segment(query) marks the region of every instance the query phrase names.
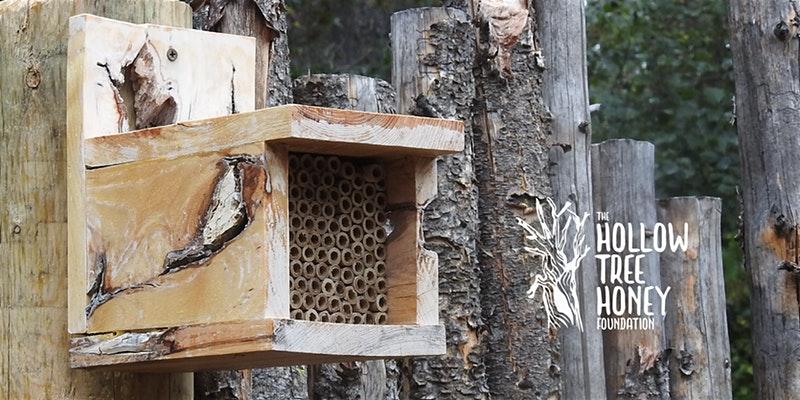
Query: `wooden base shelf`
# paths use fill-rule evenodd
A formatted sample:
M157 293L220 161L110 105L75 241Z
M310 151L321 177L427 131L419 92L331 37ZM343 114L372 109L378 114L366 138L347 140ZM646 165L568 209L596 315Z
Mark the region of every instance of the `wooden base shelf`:
M117 334L103 334L75 337L71 340L70 363L72 368L99 368L118 371L153 372L193 371L203 369L250 368L365 360L371 359L444 354L445 350L445 333L442 325L354 325L283 319L268 319L257 321L195 325L174 328Z

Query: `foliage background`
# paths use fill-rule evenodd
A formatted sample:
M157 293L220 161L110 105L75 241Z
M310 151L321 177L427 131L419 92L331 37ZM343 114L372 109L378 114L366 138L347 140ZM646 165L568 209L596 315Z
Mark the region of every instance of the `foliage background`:
M705 195L721 197L723 201L723 239L726 288L732 355L732 366L735 399L750 399L753 395L750 345L748 277L742 266L741 252L736 238L739 210L736 192L739 171L736 132L733 124L733 88L731 55L728 48L727 13L725 0L589 0L587 7L588 64L591 102L602 104L601 111L593 113L593 133L595 142L618 136L650 141L656 144L657 194L661 196ZM438 0L286 0L290 23L289 41L291 46L293 74L350 72L390 80L391 62L389 35L391 13L413 7L441 5Z

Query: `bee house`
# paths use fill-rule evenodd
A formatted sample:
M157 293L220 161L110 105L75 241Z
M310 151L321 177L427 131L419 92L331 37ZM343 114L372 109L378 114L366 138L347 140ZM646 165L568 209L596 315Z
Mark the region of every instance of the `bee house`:
M437 254L424 249L421 233L422 208L436 196L436 157L463 150L463 125L457 121L290 105L254 110L254 41L250 38L149 25L133 25L82 14L71 19L68 68L69 306L70 358L72 367L141 371L183 371L274 366L441 354L446 350L444 328L438 323ZM143 95L160 84L167 94L162 98Z

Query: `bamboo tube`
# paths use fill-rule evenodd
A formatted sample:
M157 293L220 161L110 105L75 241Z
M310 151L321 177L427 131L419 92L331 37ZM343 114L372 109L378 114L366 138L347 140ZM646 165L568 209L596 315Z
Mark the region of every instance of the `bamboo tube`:
M330 322L330 313L327 311L321 311L323 312L319 312L319 317L318 321L323 322Z
M322 183L322 179L320 174L318 173L311 173L313 174L309 174L310 184L311 187L317 188L321 187Z
M355 277L353 270L349 268L347 268L342 270L341 277L341 281L345 284L352 284L353 281Z
M341 268L338 266L332 266L331 269L330 273L330 277L332 280L337 281L341 279Z
M364 316L361 314L357 313L353 313L350 318L350 323L353 324L362 324L364 321Z
M332 278L327 278L322 280L322 285L321 289L323 294L329 296L331 296L335 294L335 282Z
M307 200L315 200L316 188L310 186L306 186L302 188L302 198L303 198Z
M309 245L309 237L308 233L304 230L303 231L302 229L295 232L295 238L294 243L301 247Z
M345 287L345 292L343 298L347 303L352 304L350 305L355 304L358 298L358 294L353 287L347 287L346 289Z
M368 233L374 233L378 228L378 226L375 219L373 218L367 218L363 220L362 226L365 232Z
M294 284L292 288L297 291L301 292L305 292L306 291L308 286L308 282L306 278L302 277L298 277L294 279Z
M386 229L380 226L375 229L374 234L379 244L380 243L385 243L387 236Z
M290 223L291 229L296 230L302 229L303 225L303 218L299 216L295 215L290 217Z
M340 197L338 201L338 208L340 212L345 213L349 213L353 208L353 206L351 200L346 196L340 193Z
M386 266L385 262L383 261L377 261L374 266L375 271L379 277L381 277L385 276Z
M325 232L329 230L330 223L329 222L326 218L322 217L318 217L315 221L316 225L315 226L315 230L318 234L319 233Z
M301 168L307 170L314 169L314 156L313 156L309 154L303 154L300 156L300 160Z
M364 277L362 276L355 276L355 277L352 284L353 289L359 294L361 294L365 293L367 287L367 283Z
M334 218L336 210L334 205L333 207L333 205L329 203L325 203L322 207L322 216L329 219Z
M368 268L364 271L364 275L363 276L367 285L371 286L375 284L378 277L374 267L372 268Z
M330 275L330 268L327 264L323 263L319 263L315 265L315 274L318 279L324 279L329 277Z
M351 181L347 180L342 180L338 182L337 187L339 193L343 196L350 196L354 193L353 191L353 187Z
M301 255L301 250L300 246L292 245L291 244L289 254L290 252L290 259L295 260L299 260Z
M322 171L326 171L327 169L327 158L329 157L323 156L319 156L319 155L314 157L314 169L321 172Z
M384 246L380 246L376 247L374 252L376 257L378 261L385 261L386 255Z
M336 313L331 314L331 322L336 323L346 323L347 319L344 314L340 312L336 312Z
M372 183L365 183L361 190L366 199L373 199L373 198L378 192L378 190L376 184Z
M377 289L379 293L384 294L386 293L387 286L386 285L386 280L385 278L381 276L376 281L375 286Z
M377 290L374 286L370 285L369 287L368 285L364 294L364 299L368 301L370 303L372 303L376 301L378 295Z
M308 170L303 169L305 170L300 170L297 174L297 184L301 186L308 186L310 182L310 175L308 171Z
M342 313L345 317L349 317L353 312L353 308L352 306L353 305L348 302L342 302L341 305L341 315Z
M321 246L327 249L330 249L335 243L335 236L331 233L326 233L322 235L321 242Z
M378 245L377 241L374 235L368 233L363 236L362 242L364 247L366 251L371 252L375 250Z
M329 299L328 300L328 310L333 313L334 312L338 312L341 310L341 306L342 302L340 298L336 296L333 297Z
M323 263L323 264L327 263L328 255L328 253L327 255L329 249L327 249L323 247L318 247L316 248L315 261L317 263Z
M353 255L356 259L356 261L362 257L365 251L364 247L362 243L356 242L351 246L351 250L353 254Z
M369 311L370 303L367 299L366 299L362 297L360 298L359 298L354 306L354 310L358 313L365 313Z
M319 250L319 247L321 243L321 236L318 232L314 232L306 236L308 241L306 244Z
M291 319L300 320L304 319L304 314L303 310L297 309L291 311Z
M335 292L337 296L341 296L345 293L347 286L340 280L335 282Z
M373 314L371 313L366 313L365 316L364 323L370 325L374 325L375 323L375 318Z
M376 313L376 320L377 324L386 324L386 323L388 319L388 315L386 312Z
M383 225L387 223L388 221L387 214L383 211L378 211L375 216L375 221L376 221L378 225Z
M324 186L320 186L315 189L315 193L314 198L317 202L322 203L328 203L331 199L331 188Z
M292 260L290 264L290 269L291 275L297 277L297 276L301 276L303 271L302 264L299 260Z
M375 255L371 253L367 252L367 254L366 252L362 258L363 262L363 263L367 268L375 266L377 261Z
M357 242L361 241L364 235L364 233L363 228L359 225L353 225L349 232L349 235L353 242Z
M379 294L371 305L370 310L374 312L385 312L388 310L388 306L387 295Z
M312 216L317 217L321 217L321 206L320 202L316 201L312 201L314 202L309 202L309 214Z
M290 153L289 156L289 167L290 173L291 173L300 169L300 157L295 153Z
M336 234L336 240L335 245L339 248L344 248L349 247L350 240L350 236L346 233L342 232L340 232Z
M308 292L312 293L313 294L317 294L321 292L321 280L319 279L310 279L308 285Z
M339 226L339 230L344 231L349 231L352 226L352 221L349 215L345 214L339 216L337 220Z
M340 250L334 247L327 250L327 262L331 265L337 265L340 263L341 255Z
M301 246L301 259L304 261L309 262L314 261L316 253L315 249L313 247L307 246Z
M310 321L316 321L319 319L319 315L317 311L313 309L310 309L306 310L304 315L304 319Z
M303 296L303 301L302 308L305 310L311 309L314 307L315 301L314 297L315 296L310 293L305 293Z
M314 230L316 227L316 218L315 218L311 216L307 216L303 218L303 229L310 231Z
M364 178L367 182L379 182L385 179L385 173L384 169L381 165L377 164L371 164L364 167L362 174Z
M334 174L339 174L340 170L342 164L340 159L336 156L332 156L327 158L327 166L326 170Z
M350 212L350 218L353 224L361 224L364 220L365 216L363 210L359 208L353 208Z
M366 200L364 196L360 190L359 191L353 190L350 194L350 198L352 203L354 207L361 207L365 204Z
M337 232L341 231L339 223L337 219L330 219L329 221L328 219L327 227L326 231L331 232Z
M352 272L353 270L354 275L362 275L366 267L363 261L359 260L354 263L352 267Z
M300 200L296 202L297 213L304 218L309 214L310 206L310 204L308 200Z
M350 249L345 248L341 252L341 260L340 264L343 266L347 267L352 266L355 261L355 257Z
M364 213L367 217L371 217L375 215L378 210L378 207L375 201L369 200L371 201L367 201L363 202L362 207Z
M329 300L329 296L324 292L315 296L315 309L319 311L326 310L328 309ZM323 281L323 286L324 286L324 282ZM324 291L324 287L323 288Z
M353 177L352 181L352 187L354 191L354 195L357 190L360 194L360 192L366 182L363 176L359 174L358 174Z
M347 180L351 180L355 174L356 170L354 166L351 162L346 162L346 161L341 163L341 167L339 171L339 175L343 178Z
M303 303L303 296L299 293L295 292L291 294L290 301L290 308L294 309L298 309L302 307Z
M302 263L303 270L302 275L307 279L312 279L315 277L316 271L315 267L313 263L309 261Z
M302 198L303 193L303 189L302 188L299 184L295 182L296 183L290 184L289 195L290 202L291 201L296 201ZM297 179L294 180L297 181Z
M327 188L330 188L335 186L335 177L332 173L328 172L322 174L321 179L322 181L322 185Z
M386 205L386 197L385 193L380 192L375 195L374 200L376 204L379 209L384 209Z

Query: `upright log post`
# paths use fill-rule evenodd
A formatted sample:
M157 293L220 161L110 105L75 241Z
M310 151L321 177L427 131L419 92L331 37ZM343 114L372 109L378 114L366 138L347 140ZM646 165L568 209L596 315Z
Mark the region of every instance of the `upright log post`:
M574 203L577 215L593 212L590 156L591 136L586 59L585 0L536 0L535 5L544 68L542 87L544 101L552 117L549 156L551 183L556 204ZM605 383L602 333L593 322L597 319L596 292L598 281L593 245L581 264L578 276L578 294L581 299L580 312L584 319L583 332L574 327L560 330L561 344L561 371L563 378L563 398L593 400L605 398L606 392ZM586 243L593 244L595 240L593 229L586 229Z
M342 74L338 75L315 74L303 76L294 80L293 91L294 101L299 104L374 112L394 112L396 93L390 84L378 79L357 75ZM393 393L397 396L397 381L387 380L387 369L391 371L396 368L394 360L376 360L360 362L333 364L325 364L309 366L308 385L309 397L315 399L393 399L398 397L388 397L386 393Z
M664 224L671 224L678 231L682 232L684 224L688 224L688 249L684 252L662 252L660 258L662 285L671 287L672 302L679 306L671 308L665 319L666 344L672 349L670 357L670 397L678 399L731 399L732 393L730 370L730 349L727 326L720 226L721 212L721 202L719 198L699 197L675 197L658 201L658 221Z
M462 153L440 158L437 162L438 197L426 207L423 224L426 247L436 252L439 260L439 318L446 328L448 350L446 356L415 358L407 361L404 375L409 399L424 399L456 396L460 398L485 399L488 391L483 361L484 339L480 332L482 325L476 239L478 231L477 196L473 159L471 107L475 92L472 71L475 48L474 32L466 13L458 9L444 8L420 8L397 12L391 16L393 63L393 83L398 91L398 113L459 119L465 122L465 149Z
M654 181L654 147L651 143L626 139L615 139L592 145L592 175L593 197L595 212L608 212L609 223L632 224L632 238L642 238L640 224L644 224L645 229L652 229L656 222L655 186ZM669 372L667 368L668 358L663 354L664 346L663 321L659 313L653 317L654 329L644 330L603 330L604 354L607 398L611 399L624 398L646 398L669 399ZM659 258L656 252L644 253L642 264L643 279L650 285L660 286ZM661 310L661 303L656 299L652 310ZM622 256L629 254L623 251ZM596 323L590 320L587 324Z
M797 349L800 338L800 296L799 279L800 249L798 245L800 217L800 138L797 131L800 121L797 100L800 95L800 59L798 55L798 3L778 0L729 0L731 40L736 88L736 117L742 170L743 228L745 267L750 272L753 350L756 398L781 400L800 399L800 353Z
M142 0L122 2L51 0L42 2L6 1L0 3L0 89L0 154L1 198L7 212L0 213L0 257L5 265L0 270L0 355L0 398L17 399L55 398L60 399L193 399L192 374L143 375L77 370L71 370L68 363L67 304L67 202L65 149L66 145L66 88L68 17L84 12L137 23L152 23L185 27L191 27L191 12L184 3L166 0Z

